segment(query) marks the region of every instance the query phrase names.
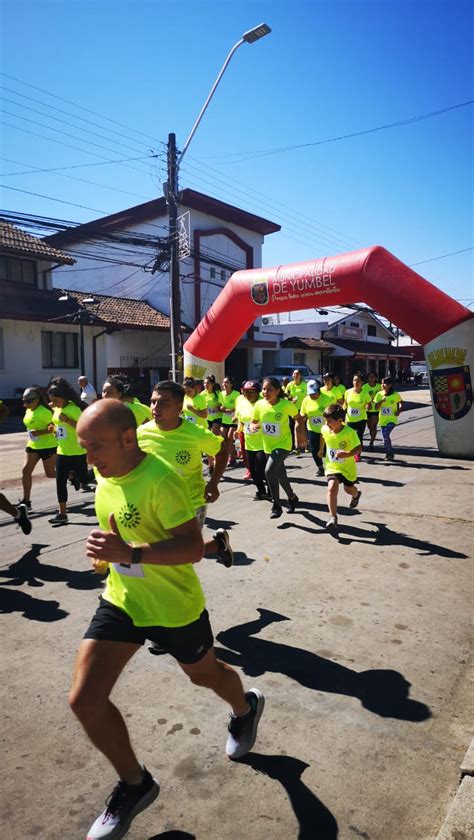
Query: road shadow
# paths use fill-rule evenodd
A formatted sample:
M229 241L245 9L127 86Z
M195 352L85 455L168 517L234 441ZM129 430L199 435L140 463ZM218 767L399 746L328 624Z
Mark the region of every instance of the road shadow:
M373 461L375 465L390 468L394 466L401 467L407 467L412 469L435 470L444 471L448 470L455 471L470 471L470 468L459 465L431 464L429 463L416 463L412 461L405 461L400 459L404 456L410 453L395 446L395 460L386 462L384 452L379 455L372 455L371 461ZM422 456L427 454L419 451L411 454ZM440 457L439 452L437 457Z
M338 834L338 824L332 813L305 784L301 778L304 772L310 765L299 759L290 756L278 755L267 755L251 752L237 762L249 766L255 771L279 782L285 790L294 813L299 823L298 840L337 840ZM271 837L271 828L268 835Z
M196 840L196 836L187 832L178 830L168 830L152 836L147 840Z
M92 590L102 588L103 578L91 570L77 571L45 563L40 560L41 549L49 548L49 545L33 543L31 547L20 559L4 569L0 570L0 578L9 578L3 581L1 585L14 586L21 586L25 584L32 587L42 587L45 582L65 582L69 588L81 590Z
M45 601L35 598L28 594L15 589L11 590L0 586L0 614L7 614L17 612L22 613L25 618L36 621L43 622L51 622L61 620L67 617L70 613L60 608L59 602L55 601Z
M209 528L215 530L219 528L223 528L229 531L238 522L231 520L217 519L207 516L204 524Z
M308 689L353 697L359 700L365 709L385 718L394 718L414 722L425 721L431 717L431 712L425 704L409 698L410 683L399 672L389 669L376 669L358 672L309 651L281 643L269 641L255 637L260 631L276 622L289 621L288 617L259 607L260 617L253 621L234 626L217 634L216 638L226 648L216 648L216 656L228 664L240 667L248 676L257 677L269 672L283 674Z
M395 531L384 523L368 522L366 524L373 527L375 531L370 531L356 526L342 523L340 519L336 538L340 544L347 545L357 542L373 547L384 546L400 546L412 549L422 556L433 556L451 559L468 559L469 555L451 549L429 541L415 538L403 533ZM287 521L278 526L282 531L291 528L296 528L315 535L319 535L323 532L327 533L324 521L303 510L297 511L309 522L314 523L316 528L305 527L294 521ZM346 514L351 517L360 516L362 511L348 509ZM317 505L305 504L306 508L317 507Z

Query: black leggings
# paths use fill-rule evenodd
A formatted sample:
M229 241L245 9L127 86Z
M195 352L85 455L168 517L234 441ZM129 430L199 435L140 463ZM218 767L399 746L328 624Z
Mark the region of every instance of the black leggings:
M365 430L366 424L366 420L364 419L354 423L348 422L347 426L355 430L359 438L360 444L363 445L363 435Z
M287 475L284 462L286 458L290 453L288 450L280 449L274 449L268 456L265 472L266 478L274 505L280 505L280 496L279 492L280 484L290 500L294 495L292 488Z
M318 468L322 466L323 463L322 458L318 455L320 443L321 434L308 429L308 437L310 450L313 458Z
M267 459L265 452L261 450L257 451L251 451L247 449L246 452L248 458L249 468L253 481L256 486L259 493L263 494L267 494L267 488L265 482L265 470Z
M56 485L58 502L63 503L67 502L68 497L67 486L68 477L70 472L74 471L81 484L87 484L88 478L86 455L74 455L68 456L58 454L56 460Z

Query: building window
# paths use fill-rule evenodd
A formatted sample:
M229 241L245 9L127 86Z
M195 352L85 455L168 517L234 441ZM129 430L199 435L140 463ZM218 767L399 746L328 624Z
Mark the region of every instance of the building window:
M293 363L295 366L302 365L306 365L306 353L302 352L295 352L293 355Z
M367 335L370 336L376 336L377 334L376 326L374 325L368 324L367 327Z
M220 274L220 278L222 282L225 282L226 280L226 274L225 270L221 269Z
M0 326L0 369L4 369L5 366L4 361L4 343L3 334L3 330Z
M42 331L41 335L42 349L42 368L66 368L77 369L79 365L78 352L78 335L75 333L69 333Z
M351 321L350 322L350 326L352 327L359 328L359 322Z
M216 271L215 267L210 267L210 277L211 279L215 279L216 277Z
M37 266L34 260L21 259L4 255L0 255L0 280L29 285L37 285Z

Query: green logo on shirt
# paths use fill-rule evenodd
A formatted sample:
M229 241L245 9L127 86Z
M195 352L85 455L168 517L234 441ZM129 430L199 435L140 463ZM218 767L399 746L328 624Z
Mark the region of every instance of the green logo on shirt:
M182 466L186 465L190 462L191 458L191 455L189 451L185 450L181 450L176 453L175 458L178 464L182 465Z
M128 503L119 511L118 516L119 521L122 526L129 528L136 528L140 523L141 519L141 515L138 509L132 503Z

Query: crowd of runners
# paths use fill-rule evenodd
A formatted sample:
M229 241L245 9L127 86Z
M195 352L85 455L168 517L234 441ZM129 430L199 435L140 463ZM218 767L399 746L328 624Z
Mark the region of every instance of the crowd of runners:
M107 757L120 779L88 833L87 840L117 840L127 832L133 818L158 796L159 784L136 757L122 713L109 699L112 689L129 660L147 640L154 654L171 654L194 685L209 688L231 708L226 754L235 761L253 749L265 700L258 688L245 689L236 670L215 658L213 636L200 582L193 566L204 557L215 557L227 568L234 564L229 534L223 527L203 538L207 506L219 498L219 482L225 471L240 463L245 467L243 481L253 481L255 502L269 502L270 519L278 519L284 514L280 490L285 494L288 514L303 504L293 490L284 465L290 454L312 453L316 476L326 476L329 517L325 528L337 535L337 504L340 484L350 497L350 508L358 507L361 493L357 488L357 465L365 446L372 448L380 425L387 461L395 459L391 436L402 409L402 400L391 379L356 373L348 390L332 373L325 373L323 386L316 379L304 381L296 368L289 383L266 376L261 383L253 378L237 389L231 376L225 376L221 385L210 375L202 382L187 377L182 385L167 379L154 385L149 406L139 401L132 388L117 377L107 377L100 400L84 376L79 381L80 393L62 377L53 377L45 390L33 385L23 392L27 441L22 477L23 498L14 506L0 493L0 508L12 516L26 534L32 530L29 518L33 472L41 460L46 476L56 479L58 511L50 521L54 526L67 525L68 488L94 494L98 525L87 538L86 553L96 571L106 577L98 607L78 650L69 704L94 745Z

